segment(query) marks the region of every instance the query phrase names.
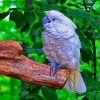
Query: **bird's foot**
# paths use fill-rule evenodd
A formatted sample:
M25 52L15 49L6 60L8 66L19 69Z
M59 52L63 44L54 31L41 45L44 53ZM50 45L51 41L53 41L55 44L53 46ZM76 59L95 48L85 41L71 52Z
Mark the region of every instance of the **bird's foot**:
M58 63L54 71L53 76L62 68L63 68L63 65Z
M63 68L63 65L59 63L55 62L57 61L52 61L50 64L50 75L54 75L53 76L62 68Z
M50 75L52 75L55 68L56 68L56 64L58 64L54 61L53 60L50 64L49 62L50 66Z

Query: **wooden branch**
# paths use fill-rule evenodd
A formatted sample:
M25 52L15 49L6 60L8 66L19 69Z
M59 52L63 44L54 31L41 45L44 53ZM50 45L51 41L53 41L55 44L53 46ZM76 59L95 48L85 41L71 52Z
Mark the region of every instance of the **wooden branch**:
M56 88L62 88L64 85L69 76L70 72L66 69L62 69L54 76L50 76L50 74L49 70L50 70L48 65L44 64L40 64L31 60L23 55L22 54L23 51L20 45L15 41L1 41L0 44L0 74L14 78L19 79L23 81L28 82L34 84Z

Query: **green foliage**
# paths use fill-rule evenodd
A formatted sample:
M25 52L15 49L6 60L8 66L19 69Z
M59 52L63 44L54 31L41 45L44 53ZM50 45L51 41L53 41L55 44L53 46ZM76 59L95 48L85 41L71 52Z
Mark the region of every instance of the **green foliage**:
M2 100L8 100L10 97L10 100L18 100L18 96L19 94L20 99L23 100L99 100L100 98L100 46L100 1L98 0L46 0L34 0L34 2L31 2L31 5L25 2L29 0L21 0L19 1L15 0L9 1L11 0L3 0L0 4L0 39L3 40L14 40L19 41L22 46L24 50L24 54L31 59L41 63L47 63L47 61L43 52L42 47L42 42L41 35L43 30L41 25L41 21L45 13L45 11L52 10L52 9L57 10L63 13L71 19L77 25L77 29L76 31L79 36L82 45L81 52L81 63L80 68L82 72L87 88L87 92L82 94L71 93L65 89L60 90L44 87L39 86L26 83L23 87L19 93L17 93L19 91L18 86L17 89L13 88L10 84L17 86L16 85L20 83L16 81L15 83L9 79L3 80L5 79L1 80L3 76L0 76L0 83L3 85L0 85L0 98L2 98ZM5 96L2 97L2 93L4 96L4 92L6 94L10 89L8 89L8 85L9 83L10 88L18 94L13 94L11 93L13 92L9 92L9 95ZM96 58L96 66L94 66L94 58ZM94 79L95 74L96 74L97 80ZM96 50L96 54L95 56L94 50ZM96 73L94 71L95 67L96 69ZM93 44L93 40L95 44L94 46ZM9 17L9 20L6 18Z
M10 20L15 22L16 26L15 28L19 28L24 26L25 24L25 19L23 13L17 9L16 9L12 11L11 11L9 19Z
M65 0L59 0L60 2L60 4L63 4L67 1Z
M43 87L42 88L42 93L46 100L58 100L56 92L56 90L54 89Z
M20 81L13 79L7 78L9 77L1 76L0 74L0 99L5 100L18 100L19 96L18 95L19 90L20 92L20 87L19 89L20 85Z

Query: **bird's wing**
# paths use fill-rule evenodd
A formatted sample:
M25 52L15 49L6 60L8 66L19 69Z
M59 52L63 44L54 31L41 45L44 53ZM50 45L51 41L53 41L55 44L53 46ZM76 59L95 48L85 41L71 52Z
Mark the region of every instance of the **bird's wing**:
M71 69L75 69L79 67L79 63L80 53L80 44L79 39L75 34L74 36L68 39L63 38L65 39L59 39L58 41L56 40L54 52L56 53L57 59L56 58L57 62L59 62L64 65L68 65L66 66L69 67Z

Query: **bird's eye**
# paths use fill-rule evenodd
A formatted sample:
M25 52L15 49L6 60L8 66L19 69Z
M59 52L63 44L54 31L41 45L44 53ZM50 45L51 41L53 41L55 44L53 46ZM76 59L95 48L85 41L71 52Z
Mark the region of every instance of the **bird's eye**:
M53 18L53 21L55 21L55 18Z

